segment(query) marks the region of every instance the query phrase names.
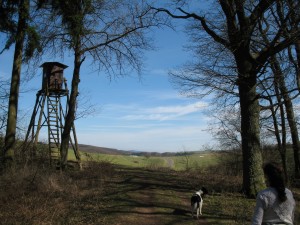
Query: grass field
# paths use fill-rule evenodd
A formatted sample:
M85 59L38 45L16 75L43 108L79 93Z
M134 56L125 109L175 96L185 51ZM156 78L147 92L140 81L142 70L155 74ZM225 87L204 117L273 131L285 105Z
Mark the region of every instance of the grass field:
M189 155L171 156L148 156L126 155L114 155L95 153L82 153L82 160L86 161L109 162L113 164L132 167L145 168L159 168L164 167L179 171L190 169L204 168L208 166L215 165L219 162L220 158L219 154L211 153L198 153Z

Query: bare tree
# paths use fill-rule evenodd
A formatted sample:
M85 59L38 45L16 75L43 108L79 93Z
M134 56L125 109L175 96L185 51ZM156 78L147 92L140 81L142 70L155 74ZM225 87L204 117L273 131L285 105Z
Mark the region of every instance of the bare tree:
M210 123L210 131L218 141L220 146L220 149L225 150L237 149L241 149L241 135L240 118L240 114L239 110L235 107L222 107L222 109L217 109L213 108L211 111L210 115L214 118L213 122Z
M155 26L160 25L151 12L151 10L144 1L129 1L123 0L105 1L99 0L91 1L79 1L57 1L48 1L51 11L50 18L46 17L44 21L44 28L43 33L46 41L47 51L51 50L54 55L58 53L62 55L64 51L71 51L74 56L74 66L69 105L62 136L61 150L61 167L66 167L67 154L71 128L74 123L79 85L80 81L81 65L85 61L86 57L92 60L99 70L103 70L110 76L124 75L132 69L140 72L142 64L142 50L150 48L149 41L146 37L146 31ZM49 24L50 21L54 22Z
M299 159L300 145L297 124L292 99L295 99L299 94L299 90L297 87L298 79L297 77L299 73L297 64L293 59L293 54L290 50L293 46L297 47L298 39L295 39L293 44L280 53L271 56L269 60L270 68L272 74L263 81L260 81L267 83L264 85L264 92L265 92L274 87L274 95L279 104L283 104L285 108L286 117L290 130L290 135L293 143L295 176L300 177L300 163ZM274 29L271 27L281 27L283 36L285 37L289 36L290 31L293 30L297 31L299 22L299 15L296 15L295 6L297 9L297 3L292 1L287 1L288 5L281 2L277 2L276 9L277 20L269 21L264 17L264 25L260 23L259 28L260 35L264 44L268 46L272 40L268 35L269 31ZM281 154L284 167L286 168L285 155ZM289 15L285 16L285 11L289 11ZM282 119L285 119L283 112L281 112ZM271 107L276 107L272 102ZM281 111L283 110L281 105L279 105ZM273 82L269 83L266 81L273 81ZM269 102L271 96L269 94ZM296 48L294 52L297 52ZM280 152L284 154L284 151Z
M300 170L299 153L300 145L298 131L296 118L294 113L294 109L292 101L292 99L290 96L289 91L286 85L283 72L282 71L279 63L276 59L276 57L272 57L271 63L272 69L275 75L275 82L276 82L281 94L283 103L285 107L286 115L286 116L290 130L293 146L294 155L294 159L295 165L294 163L295 174L298 178L300 175ZM286 166L286 156L282 154L283 165Z
M281 157L283 169L285 174L286 180L288 179L287 168L286 163L287 163L286 159L287 145L287 135L286 116L283 101L278 84L273 77L268 76L268 79L262 80L260 84L261 91L264 95L263 98L267 105L261 105L262 112L261 115L261 126L263 130L267 133L267 139L276 140L278 150Z
M258 1L246 1L220 0L215 2L214 8L209 11L201 10L197 11L201 13L190 12L182 7L172 11L164 8L157 8L157 11L163 12L175 19L188 19L194 21L189 29L189 33L194 41L192 46L197 58L181 73L175 74L176 79L185 90L191 92L195 91L195 87L204 87L202 93L207 94L211 93L217 90L227 93L231 93L237 91L240 105L243 159L243 188L247 196L252 197L265 186L263 173L261 167L262 162L260 136L260 128L259 124L260 114L259 97L257 93L257 79L260 73L262 73L265 65L270 57L292 45L299 36L299 32L296 24L291 25L287 36L282 29L284 25L279 24L267 33L270 40L269 45L263 44L261 38L258 34L258 29L261 24L265 25L263 18L270 20L276 20L278 16L276 8L279 3L275 0L267 1L262 0ZM287 9L284 15L286 19L290 15Z

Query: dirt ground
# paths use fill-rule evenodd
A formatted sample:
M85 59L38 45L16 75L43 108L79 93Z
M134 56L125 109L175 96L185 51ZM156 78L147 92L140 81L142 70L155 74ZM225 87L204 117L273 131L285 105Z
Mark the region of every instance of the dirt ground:
M186 173L177 172L168 168L158 168L154 169L122 167L113 165L109 163L94 164L81 171L59 171L41 167L13 170L0 176L0 225L15 225L19 224L30 225L161 225L210 225L239 225L250 224L251 218L255 204L255 199L249 199L237 192L228 192L212 189L216 187L225 187L224 177L201 174L197 173L191 176ZM190 196L204 183L209 186L209 194L205 197L202 211L203 215L198 219L192 218L190 210ZM298 206L299 205L300 195L299 189L293 189ZM297 209L295 225L298 225L300 213ZM233 178L230 182L234 182Z
M109 221L109 224L118 225L136 224L139 225L155 225L204 224L202 225L208 224L205 218L205 213L200 219L192 218L190 210L190 204L189 200L192 190L186 189L176 180L172 179L172 177L162 171L139 170L135 169L128 170L128 167L125 171L119 170L120 177L117 184L112 182L111 189L107 190L106 194L114 198L112 205L103 208L99 213L106 219L102 222ZM202 210L205 211L205 205ZM113 189L118 186L117 190Z

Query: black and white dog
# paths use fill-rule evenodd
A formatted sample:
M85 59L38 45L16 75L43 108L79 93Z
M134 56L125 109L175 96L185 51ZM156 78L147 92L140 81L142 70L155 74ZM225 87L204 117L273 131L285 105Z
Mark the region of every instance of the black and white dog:
M191 207L192 217L194 217L194 212L196 211L197 218L199 218L199 215L202 215L202 211L203 199L204 195L208 194L208 192L206 188L202 187L201 189L193 194L191 198Z

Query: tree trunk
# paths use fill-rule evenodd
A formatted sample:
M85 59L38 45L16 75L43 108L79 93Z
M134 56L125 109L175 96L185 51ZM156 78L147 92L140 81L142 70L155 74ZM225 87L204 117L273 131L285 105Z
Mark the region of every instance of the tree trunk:
M300 177L300 167L299 154L300 144L297 126L295 115L294 116L293 104L290 97L288 93L288 90L285 83L284 76L282 73L279 63L276 58L276 56L272 57L272 63L271 63L273 71L275 75L276 82L278 82L278 85L280 89L281 94L283 98L286 111L287 118L290 129L291 136L293 145L294 159L294 164L295 177Z
M287 150L287 132L286 127L285 112L284 107L282 103L281 97L279 95L279 90L276 90L276 96L278 100L280 112L281 125L282 131L281 130L282 136L282 140L280 152L282 163L284 171L286 182L289 182L288 172L287 167L287 158L286 154ZM278 89L278 87L274 87L277 89Z
M296 59L297 59L296 64L297 62L296 71L296 78L297 86L300 92L300 40L297 40L295 43Z
M279 106L280 123L281 127L281 131L280 131L275 108L271 96L269 100L270 101L272 118L273 118L274 134L276 138L277 142L277 148L280 154L281 159L284 172L285 179L288 184L289 181L287 169L286 144L286 129L285 116L285 112L282 100L278 86L277 82L274 82L276 96L277 102ZM281 137L280 135L281 132Z
M9 160L13 160L14 156L14 148L16 136L17 119L18 107L19 89L20 83L20 78L22 62L23 49L26 29L27 24L26 23L28 17L29 9L29 0L21 0L19 6L19 16L16 36L14 57L12 73L11 82L9 101L8 112L7 124L5 140L4 155L4 159L5 161Z
M245 60L241 61L242 55L238 55L237 63L239 72L239 82L238 80L241 114L241 126L242 140L243 162L243 189L245 193L248 197L255 197L258 192L265 187L264 175L262 168L262 155L260 145L260 128L259 124L260 118L260 110L257 93L256 92L256 73L250 73L251 69L253 66L249 61Z
M80 80L80 69L82 61L81 59L81 55L75 53L74 66L72 82L71 88L71 92L68 106L68 110L65 121L64 128L62 135L61 148L60 146L61 160L60 165L63 170L67 165L67 161L68 151L70 140L70 135L72 127L74 123L75 117L76 108L78 92L78 88Z

